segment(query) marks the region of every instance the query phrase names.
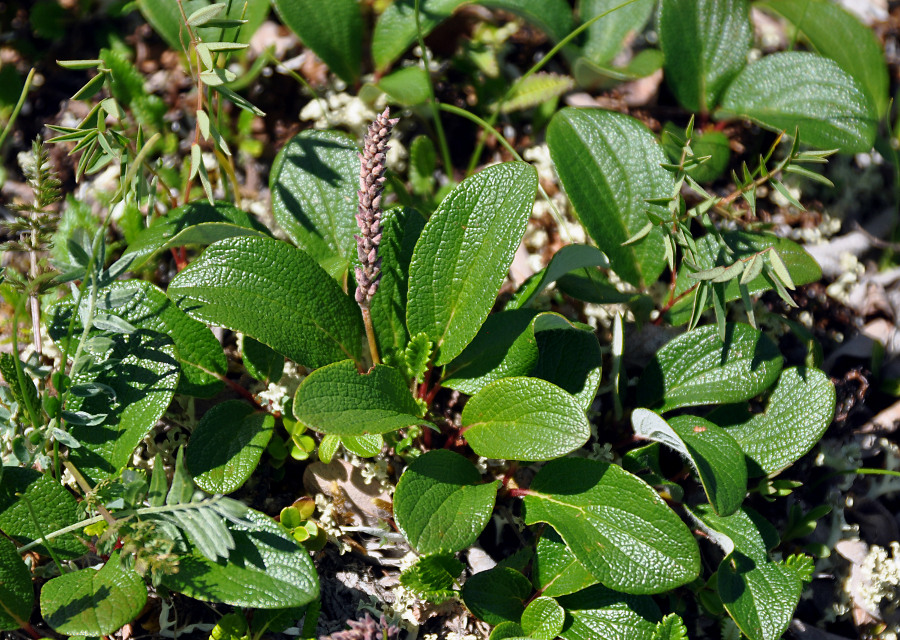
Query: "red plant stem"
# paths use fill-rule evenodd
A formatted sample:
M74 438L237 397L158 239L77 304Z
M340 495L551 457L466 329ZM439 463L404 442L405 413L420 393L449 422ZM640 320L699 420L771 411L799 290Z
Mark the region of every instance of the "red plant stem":
M46 637L42 635L29 623L25 621L22 625L22 629L29 634L32 638L39 639Z
M231 380L224 376L218 378L223 381L229 387L251 403L256 409L264 411L266 410L250 392L236 382Z
M518 488L508 489L508 495L512 497L523 497L531 494L531 491L528 489Z

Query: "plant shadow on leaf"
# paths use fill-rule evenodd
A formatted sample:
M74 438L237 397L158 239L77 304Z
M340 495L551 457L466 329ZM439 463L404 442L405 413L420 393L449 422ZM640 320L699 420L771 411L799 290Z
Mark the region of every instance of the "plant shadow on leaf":
M44 618L48 625L55 629L62 627L64 628L67 623L72 622L87 612L96 609L97 603L103 601L113 595L108 586L101 586L89 595L82 596L76 599L63 602L57 609L45 615Z

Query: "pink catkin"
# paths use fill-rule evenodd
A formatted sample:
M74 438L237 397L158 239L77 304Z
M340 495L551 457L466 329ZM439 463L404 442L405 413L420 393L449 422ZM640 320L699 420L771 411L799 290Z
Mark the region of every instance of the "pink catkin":
M382 237L381 224L382 220L381 197L385 180L387 144L393 127L400 119L391 119L389 109L387 107L369 127L364 142L364 151L360 156L361 164L358 212L356 219L361 234L356 235L358 256L361 266L355 268L357 284L355 299L361 307L368 308L372 298L377 290L381 273L381 260L378 254L378 246Z

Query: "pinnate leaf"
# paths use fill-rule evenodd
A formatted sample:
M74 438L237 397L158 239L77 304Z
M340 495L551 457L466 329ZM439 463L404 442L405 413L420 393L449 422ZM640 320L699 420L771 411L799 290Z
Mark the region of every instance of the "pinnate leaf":
M652 211L665 218L669 215L664 206L647 204L647 200L670 197L674 188L671 174L660 166L667 161L661 146L647 127L632 117L604 110L565 108L555 114L548 128L547 140L556 170L582 224L601 250L606 254L612 267L621 278L637 286L649 284L660 274L665 264L662 233L657 227L640 241L626 246L622 245L648 223L647 211Z
M546 522L555 528L581 564L606 586L626 593L639 594L659 593L693 580L699 574L700 560L697 545L688 528L649 485L617 466L598 461L578 458L551 461L539 471L524 499L526 524Z
M446 553L458 551L471 545L486 525L493 511L499 481L481 484L481 477L474 465L460 455L446 450L435 450L420 456L404 472L398 484L394 498L394 513L398 526L410 543L422 554Z
M728 88L722 99L721 109L716 118L745 117L773 131L786 131L790 136L799 128L800 141L822 149L836 148L845 153L863 153L872 148L877 128L877 111L871 98L854 78L845 71L833 60L808 52L782 52L766 56L747 66Z
M716 325L708 325L679 336L664 346L654 357L641 377L638 387L638 401L640 405L654 407L661 402L656 411L663 412L680 407L737 402L754 397L766 389L774 382L782 368L783 359L776 344L767 336L745 324L727 324L726 329L726 341L720 341Z
M82 569L56 577L46 583L41 591L40 604L42 617L55 631L68 635L100 636L113 633L132 620L141 612L147 599L147 589L137 572L119 567L117 555L113 555L99 571L91 568Z
M304 425L322 433L343 436L359 436L369 434L381 434L417 424L429 424L420 417L420 409L410 393L406 380L399 370L385 365L377 365L365 374L360 373L352 361L342 361L316 370L303 381L297 390L293 406L294 416Z
M486 386L468 401L462 413L462 424L467 442L477 454L489 458L530 461L547 460L560 457L584 445L590 436L590 426L583 410L573 396L551 383L536 378L522 377L511 377L498 380Z
M532 208L537 186L537 174L533 167L523 162L508 162L486 168L458 185L445 199L427 222L416 245L410 266L407 323L410 334L426 333L440 350L435 364L445 365L462 352L488 316L523 235Z
M337 283L304 252L278 240L243 237L215 243L172 281L167 292L180 308L196 319L232 329L249 335L302 365L314 368L348 358L359 360L362 341L362 321L355 302L341 290Z

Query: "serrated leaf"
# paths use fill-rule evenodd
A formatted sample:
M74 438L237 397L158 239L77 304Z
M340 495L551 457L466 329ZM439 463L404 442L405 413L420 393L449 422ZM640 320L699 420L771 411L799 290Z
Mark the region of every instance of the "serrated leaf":
M724 606L745 636L752 640L778 640L787 628L799 601L802 585L796 574L779 563L756 561L736 551L723 560L717 573L718 592Z
M606 640L652 640L656 625L661 617L661 611L650 597L629 595L613 591L601 585L596 585L580 592L560 598L558 603L565 608L570 620L560 635L565 640L595 640L599 638Z
M299 36L303 43L308 47L337 75L346 83L352 85L357 79L360 73L361 55L361 46L363 38L363 24L360 6L357 0L333 0L329 2L327 11L323 11L320 0L273 0L273 4L282 22Z
M863 153L872 148L877 128L877 112L871 98L861 87L857 81L832 60L808 52L782 52L766 56L747 66L735 79L724 94L718 118L743 117L754 121L767 129L792 135L798 128L801 142L823 149L837 148L846 153Z
M746 58L752 42L753 33L750 18L750 3L746 0L669 0L659 4L658 23L660 46L666 59L665 70L667 82L681 104L691 111L708 112L715 107L723 91L746 64Z
M398 526L412 546L423 554L450 553L472 545L486 525L493 511L499 481L481 484L481 476L473 464L458 454L445 450L435 450L424 454L415 460L402 475L394 496L394 515Z
M700 567L699 549L688 528L650 486L620 467L602 462L580 458L569 458L550 462L539 471L524 499L526 524L547 522L557 531L583 566L605 585L625 593L640 594L659 593L691 581L698 575Z
M228 400L213 407L205 413L192 433L185 452L186 463L198 487L209 493L229 494L241 487L255 470L272 434L274 423L273 416L257 411L244 401Z
M821 276L821 270L815 260L799 245L793 241L765 233L740 231L723 233L722 238L729 250L724 249L711 234L696 240L698 266L703 269L713 268L715 265L740 259L746 259L771 247L777 251L782 258L794 283L798 286L819 280ZM691 316L691 311L695 298L694 293L685 293L696 283L689 276L689 269L683 266L679 271L676 281L675 295L681 298L666 315L667 320L675 325L687 323ZM752 295L777 287L775 281L767 274L761 273L747 283L748 294ZM730 301L742 297L738 282L730 282L725 289L725 300ZM709 306L710 302L699 305L704 309Z
M131 269L137 269L158 252L169 248L190 245L208 245L220 240L243 235L270 236L264 225L260 224L254 217L228 203L218 202L211 205L205 201L195 201L170 211L164 216L157 218L150 227L142 231L135 240L131 242L119 262Z
M661 147L651 132L640 121L625 115L602 110L565 108L555 114L548 128L547 140L556 170L582 224L609 260L611 266L622 279L637 286L649 285L662 271L665 264L662 230L654 229L641 241L626 246L622 244L646 225L648 209L668 220L669 214L664 206L647 204L647 200L655 198L670 198L673 190L673 176L660 166L666 159Z
M727 431L707 420L692 416L676 416L667 422L654 412L639 408L632 413L632 423L637 436L666 444L687 459L697 472L708 500L719 515L728 515L736 511L742 503L747 491L747 471L743 450Z
M555 253L546 267L532 276L522 284L513 297L507 304L505 309L510 310L525 307L531 302L545 289L551 284L568 273L578 270L594 267L608 267L609 263L604 253L595 247L588 245L571 244L562 247Z
M526 635L535 640L555 640L563 628L565 617L565 611L552 597L542 596L531 601L526 607L522 615L520 624Z
M294 414L299 422L314 430L327 434L358 436L368 434L383 434L413 425L428 423L419 416L420 409L410 393L406 380L398 369L384 365L376 365L367 374L360 373L352 361L342 361L318 369L305 378L297 390L293 405Z
M544 313L537 317L533 323L538 352L538 360L530 375L553 383L572 395L581 408L588 411L592 405L601 381L603 355L598 340L592 331L573 325L563 318L555 314Z
M728 323L725 328L725 341L719 339L717 326L708 325L677 337L658 351L642 375L638 385L638 404L654 408L661 413L680 407L737 402L751 398L765 390L775 381L783 365L783 359L777 345L764 334L745 324Z
M596 584L598 580L581 565L556 531L547 527L538 541L532 568L532 581L535 587L540 593L552 597L556 597L571 594Z
M20 556L14 544L5 537L0 537L0 630L15 630L20 628L30 619L34 601L34 590L31 573Z
M817 443L834 417L836 397L834 386L828 377L822 371L813 368L793 367L783 371L769 399L765 412L754 416L742 424L728 426L728 431L735 439L747 455L764 474L778 472L796 461Z
M319 596L318 580L308 553L301 547L270 518L254 510L247 510L245 524L226 523L234 539L235 549L230 553L228 563L212 562L196 550L179 559L179 572L163 576L162 583L168 588L200 600L225 603L238 607L273 609L305 605Z
M507 377L527 375L538 361L538 353L532 322L539 312L527 309L522 309L490 314L475 337L462 353L444 367L441 385L473 396L491 382Z
M139 575L135 571L118 566L118 555L113 555L100 570L82 569L53 578L44 585L41 591L40 602L41 614L50 627L61 634L99 636L113 633L132 620L141 612L147 599L147 589Z
M170 283L167 293L183 310L196 319L228 328L249 335L302 365L313 368L348 358L359 360L361 355L362 321L354 301L343 292L335 281L304 252L280 241L262 238L243 237L215 243Z
M538 72L515 84L515 89L508 99L501 103L499 108L500 112L506 114L540 105L549 100L559 97L573 88L575 83L571 77L549 72Z
M358 231L355 215L358 207L357 193L360 167L358 149L352 140L338 132L307 130L292 138L277 154L270 175L273 214L276 221L293 242L321 264L325 259L338 257L346 262L345 270L356 257L356 243L354 236Z
M655 3L651 0L639 0L623 7L621 0L579 0L578 11L582 24L605 12L607 15L599 19L588 28L586 39L582 47L582 54L593 63L600 65L610 62L621 49L621 45L630 33L640 31L650 17Z
M525 601L531 593L531 586L527 578L517 571L508 567L499 566L473 575L464 583L461 593L462 598L468 609L478 618L492 625L497 625L507 621L518 623L525 608Z
M409 266L415 245L425 224L425 220L416 210L409 208L392 208L382 215L382 238L378 251L381 262L381 280L377 290L370 303L370 311L379 351L383 359L398 355L406 346L410 338L406 325L406 315Z
M537 174L533 167L523 162L507 162L484 169L457 186L444 200L427 222L416 245L410 265L407 323L410 334L426 333L439 350L436 365L446 364L462 352L488 316L525 230L537 187Z
M583 410L574 397L554 384L536 378L522 377L509 377L490 383L467 402L462 414L463 433L469 445L477 454L488 458L531 461L548 460L560 457L584 445L590 437L590 426Z
M222 389L227 366L222 346L209 329L180 310L159 288L144 280L114 281L102 290L99 308L112 307L107 313L110 318L120 318L142 331L151 331L166 335L173 341L182 373L177 389L179 393L201 397L211 397ZM48 328L51 337L58 341L66 336L74 304L71 298L58 303L51 308L52 318ZM113 391L112 399L116 399L115 389L107 383L105 392ZM97 380L88 383L97 386ZM126 302L118 303L123 296Z
M688 640L687 630L684 625L684 621L676 614L672 613L667 615L658 623L653 636L653 640Z
M881 117L886 109L888 96L888 74L881 46L871 30L840 5L826 0L780 0L757 3L763 8L776 12L790 21L803 35L818 53L834 60L845 71L854 77L872 98Z
M438 604L455 593L452 589L453 584L463 571L465 566L451 554L446 554L427 555L420 558L414 565L403 572L400 577L400 583L409 590L423 595L430 601Z

